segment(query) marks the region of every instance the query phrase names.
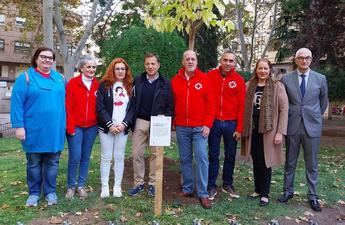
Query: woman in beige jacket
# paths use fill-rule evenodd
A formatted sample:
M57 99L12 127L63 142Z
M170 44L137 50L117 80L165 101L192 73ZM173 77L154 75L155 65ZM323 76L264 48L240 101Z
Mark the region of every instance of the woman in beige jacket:
M247 157L251 154L253 161L255 192L248 196L251 200L260 197L259 206L267 206L269 203L269 194L272 170L272 166L283 165L283 154L282 150L283 144L283 135L286 135L288 115L288 98L283 84L279 81L272 79L272 67L271 63L268 59L262 58L257 63L252 77L247 83L246 105L244 119L244 130L242 135L241 154Z

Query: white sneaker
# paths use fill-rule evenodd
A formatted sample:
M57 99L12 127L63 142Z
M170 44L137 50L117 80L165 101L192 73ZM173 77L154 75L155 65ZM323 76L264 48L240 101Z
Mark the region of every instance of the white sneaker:
M109 187L107 186L102 186L101 191L100 197L102 198L106 198L109 197Z
M122 197L122 192L121 187L118 187L114 186L113 189L113 196L116 197Z

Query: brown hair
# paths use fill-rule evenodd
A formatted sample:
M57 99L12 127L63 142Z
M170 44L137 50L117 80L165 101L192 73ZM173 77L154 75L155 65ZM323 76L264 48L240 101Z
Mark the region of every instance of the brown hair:
M250 79L251 80L257 79L256 72L258 65L261 62L266 62L268 65L270 70L269 77L273 78L272 77L273 71L272 64L269 59L265 58L260 58L257 62L254 69L252 73L252 75Z
M122 63L124 64L126 68L126 72L125 77L123 81L123 85L127 92L129 96L131 95L131 91L133 84L133 79L131 71L127 62L122 58L116 58L112 60L112 61L109 65L105 73L101 79L100 81L101 83L104 82L105 84L105 88L108 89L116 82L115 69L115 65L118 63Z
M155 57L158 63L160 63L160 59L158 55L156 53L148 52L150 53L146 53L144 57L144 61L148 58Z
M50 48L46 47L41 47L37 49L31 59L31 64L35 69L37 66L36 60L38 59L39 54L43 51L49 51L51 52L53 56L53 60L55 61L55 55L54 51Z

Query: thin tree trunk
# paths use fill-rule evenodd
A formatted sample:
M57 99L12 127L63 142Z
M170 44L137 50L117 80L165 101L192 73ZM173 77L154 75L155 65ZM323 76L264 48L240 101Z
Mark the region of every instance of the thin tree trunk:
M265 55L271 42L274 35L274 34L276 27L277 17L278 1L275 1L274 6L273 17L271 29L269 37L264 49L264 51L262 53L261 57L265 57Z
M72 78L74 73L74 69L85 46L87 40L93 32L93 28L103 19L106 12L110 9L113 4L113 0L108 0L100 13L96 10L99 5L99 0L94 0L93 3L89 20L84 30L84 32L79 42L76 46L75 54L69 54L65 30L63 25L61 11L61 4L60 0L54 0L55 6L54 20L56 25L57 30L60 41L60 49L63 56L64 66L64 74L68 80L69 79Z
M248 57L245 40L243 28L242 17L243 19L242 13L243 7L245 4L245 0L241 3L239 3L239 0L236 0L236 5L237 23L239 33L239 37L241 50L243 62L245 70L246 71L250 71L250 67Z
M255 38L256 30L258 26L258 9L261 2L260 0L256 0L254 6L254 17L252 30L251 39L250 54L250 58L247 65L249 70L246 71L248 71L250 70L250 66L253 60L254 56Z
M53 43L53 0L44 0L43 3L43 13L42 11L43 19L43 30L44 46L49 48L54 49ZM56 69L56 65L54 62L53 69Z

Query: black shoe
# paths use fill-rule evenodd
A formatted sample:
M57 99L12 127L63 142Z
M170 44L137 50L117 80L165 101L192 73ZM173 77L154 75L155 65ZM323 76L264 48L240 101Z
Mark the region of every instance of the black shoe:
M312 199L314 200L309 200L309 203L311 207L314 211L320 212L322 210L320 205L317 199Z
M282 203L286 203L290 200L289 199L293 198L293 194L289 194L286 193L282 194L278 199L277 198L278 202Z
M215 200L214 199L217 194L217 189L215 188L213 188L208 191L209 195L209 199L211 200Z
M261 200L265 197L262 197L259 202L259 206L264 207L264 206L268 206L269 205L269 201L268 201ZM268 200L268 198L266 199Z
M149 185L149 188L147 190L149 197L154 197L155 195L155 187L153 185Z

